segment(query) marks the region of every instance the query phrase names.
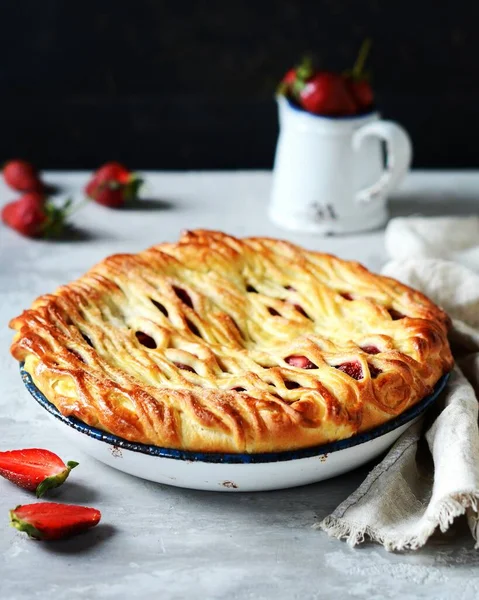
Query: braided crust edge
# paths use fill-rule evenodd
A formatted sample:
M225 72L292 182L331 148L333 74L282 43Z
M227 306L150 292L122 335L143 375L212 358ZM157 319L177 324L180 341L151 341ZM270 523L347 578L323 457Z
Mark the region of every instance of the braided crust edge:
M9 323L16 333L11 349L13 357L22 362L40 391L66 416L71 416L131 441L195 451L252 453L296 449L346 438L394 418L430 393L441 376L452 368L453 361L447 339L448 316L424 295L390 278L371 273L361 265L317 252L310 252L287 242L265 238L238 239L219 232L199 230L185 233L177 244L161 244L135 255L115 255L107 258L79 279L35 301L31 307ZM287 357L306 357L315 368L295 366ZM379 351L372 355L363 349L372 345Z

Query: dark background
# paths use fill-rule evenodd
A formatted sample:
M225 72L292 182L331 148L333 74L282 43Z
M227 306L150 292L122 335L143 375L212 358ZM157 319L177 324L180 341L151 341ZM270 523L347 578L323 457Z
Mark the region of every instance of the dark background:
M274 89L281 76L306 51L314 51L323 67L342 70L352 64L361 41L369 35L374 42L370 61L382 115L399 121L410 131L415 147L414 167L478 167L479 103L479 3L459 2L306 0L197 2L145 0L131 1L1 0L2 33L0 37L0 160L17 156L31 159L42 168L93 168L110 158L126 162L131 168L156 169L271 168L277 129Z

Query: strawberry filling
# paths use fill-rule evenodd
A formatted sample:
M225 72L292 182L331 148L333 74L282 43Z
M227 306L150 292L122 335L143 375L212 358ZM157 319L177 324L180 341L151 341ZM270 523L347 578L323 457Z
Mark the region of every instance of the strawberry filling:
M305 369L318 369L317 365L310 361L306 356L300 355L292 355L285 358L285 362L294 367Z
M244 389L246 388L240 387L236 387L232 388L232 391L241 392L247 391Z
M158 310L166 317L168 317L168 312L166 308L160 303L155 300L150 298L151 301Z
M343 297L345 300L352 301L353 299L352 295L350 293L346 293L340 293L341 297Z
M361 347L361 351L362 350L367 353L370 354L374 355L380 353L380 351L376 346L372 345L368 345Z
M273 316L280 316L280 313L275 309L271 307L268 307L268 312Z
M93 344L89 337L86 334L82 333L81 334L85 342L91 347L93 347Z
M294 389L301 387L299 383L294 381L285 381L284 383L285 387L289 390Z
M258 293L256 289L251 285L247 285L246 290L247 292L252 293Z
M388 311L393 321L394 320L399 320L405 318L405 315L396 310L392 308L388 309Z
M176 295L184 304L193 309L194 308L192 300L190 296L187 291L183 289L173 285L173 289Z
M186 322L188 327L193 334L199 337L201 337L201 334L198 328L193 322L188 319L186 319Z
M137 331L136 334L135 334L140 344L150 349L156 349L157 345L154 339L150 336L141 331Z
M345 373L354 379L357 380L363 379L364 377L361 365L358 361L350 361L352 362L347 362L337 366L335 368Z
M303 307L298 304L294 304L294 308L301 314L306 318L309 318L308 314L307 314L303 308Z
M190 366L183 363L181 363L175 362L174 365L179 369L195 373L197 372Z
M196 373L192 366L191 368L190 365L186 365L183 363L173 363L177 368L182 370L183 371L188 371L191 373Z
M368 362L368 366L370 374L372 379L375 379L378 375L382 373L382 370L369 363Z

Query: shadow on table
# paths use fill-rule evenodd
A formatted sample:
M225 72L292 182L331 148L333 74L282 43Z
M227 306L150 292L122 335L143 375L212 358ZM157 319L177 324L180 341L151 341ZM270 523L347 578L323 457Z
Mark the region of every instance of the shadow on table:
M98 489L73 480L69 477L68 485L62 486L49 491L49 494L52 501L84 505L91 505L95 503L99 500L99 494Z
M44 239L41 241L50 241L53 243L79 243L97 240L108 241L113 241L118 238L111 235L111 233L103 230L89 229L76 226L67 223L60 235L56 237Z
M124 211L147 211L166 210L170 210L175 207L175 203L169 200L164 199L146 198L142 198L138 200L129 204L126 204L119 210Z
M92 551L109 540L116 533L116 528L109 524L101 524L77 536L62 540L50 541L42 541L42 546L46 551L55 554L77 554Z
M44 182L44 184L43 191L45 195L50 196L54 196L62 193L63 191L62 187L56 184L52 184L47 182Z
M281 522L300 527L310 527L315 523L320 521L329 514L359 486L376 463L376 460L349 473L313 484L281 490L261 492L233 492L189 490L143 481L143 485L150 493L161 496L163 502L175 505L179 503L186 509L191 505L196 511L200 506L209 513L215 514L220 518L248 519L251 514L262 522L271 521L272 524Z
M94 240L98 238L95 232L82 228L68 224L66 224L61 234L55 238L51 238L51 241L56 242L85 242Z

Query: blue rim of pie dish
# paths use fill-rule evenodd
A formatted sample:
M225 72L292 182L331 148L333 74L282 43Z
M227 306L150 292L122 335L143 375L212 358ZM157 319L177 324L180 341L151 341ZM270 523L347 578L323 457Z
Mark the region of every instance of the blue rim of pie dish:
M61 414L58 410L35 385L30 375L24 368L24 363L20 363L20 370L22 379L27 389L36 401L53 416L75 430L97 440L122 449L159 457L194 462L238 464L266 463L295 460L328 454L364 443L381 436L407 423L422 414L438 397L443 390L449 378L449 373L442 376L436 384L432 393L397 417L373 429L342 440L316 446L294 450L250 454L246 453L213 453L188 451L132 442L88 425L75 417L67 417Z

